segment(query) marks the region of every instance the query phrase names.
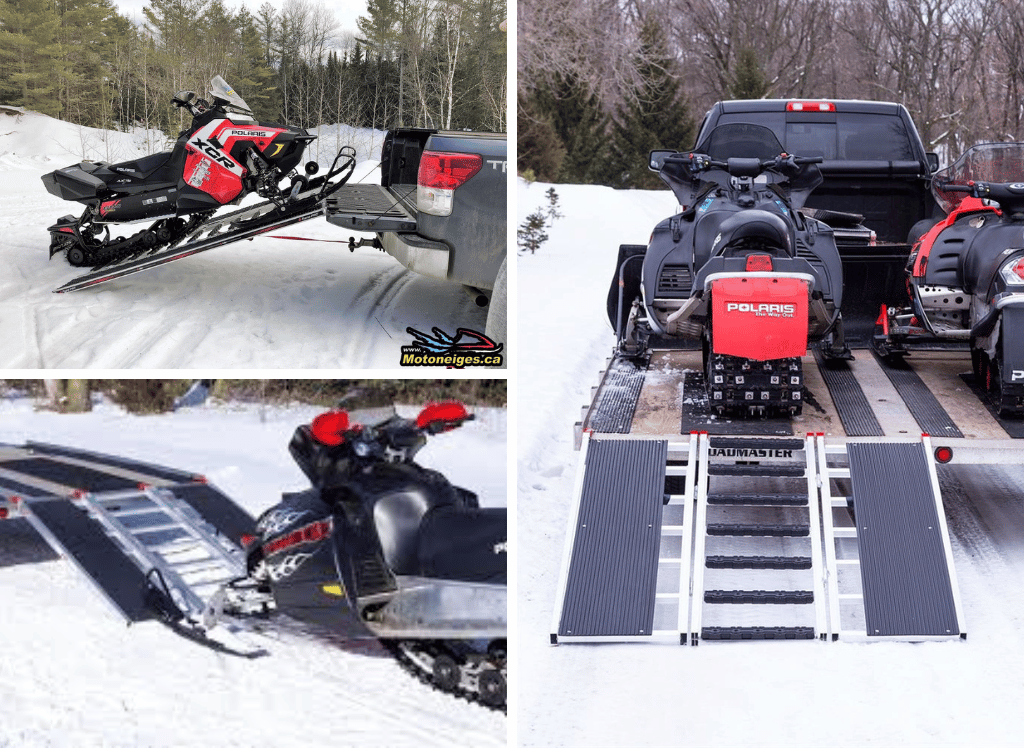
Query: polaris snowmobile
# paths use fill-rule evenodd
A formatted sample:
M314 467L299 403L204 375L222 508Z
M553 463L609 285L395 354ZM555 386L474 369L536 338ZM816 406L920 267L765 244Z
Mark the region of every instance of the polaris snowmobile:
M745 123L716 126L694 152L652 151L649 165L673 190L682 211L656 225L647 246L622 245L608 297L609 318L617 333L619 356L644 359L654 341L672 346L688 342L701 344L710 407L716 412L745 416L796 415L802 411L803 372L801 359L811 343L820 342L825 356L851 358L841 332L842 267L832 227L801 212L806 198L823 179L816 165L822 158L786 155L773 132L765 127Z
M907 355L913 345L958 342L969 344L974 374L1001 416L1024 414L1024 170L1024 143L990 143L970 147L954 164L934 174L931 187L937 203L948 216L934 225L914 244L907 265L908 305L898 308L883 306L877 319L874 341L876 352L889 358Z
M316 162L307 162L301 175L296 171L308 144L318 137L298 127L257 123L246 102L218 75L211 81L209 103L191 91L179 91L172 99L173 106L185 109L193 117L190 127L181 132L172 150L117 164L85 161L44 175L42 180L48 192L62 199L78 202L86 207L81 217L65 216L50 227L50 257L63 251L68 262L75 267L108 268L115 263L128 264L128 272L160 264L146 258L176 259L318 215L322 200L348 180L355 162L352 148L342 148L327 175L315 177L320 168ZM235 205L252 192L269 201L213 222L214 212L226 205ZM150 223L131 234L111 237L111 226ZM189 240L188 252L168 252L184 240ZM89 279L105 281L128 273L119 272ZM58 291L75 290L84 284L69 284ZM193 241L205 233L209 236L201 242Z
M345 636L377 638L411 672L435 687L499 709L505 708L507 612L506 569L507 520L505 508L479 508L476 495L413 461L428 436L451 430L472 418L460 402L427 405L414 421L395 416L393 408L363 412L331 411L296 429L289 450L313 486L304 492L289 494L257 520L257 535L246 539L249 578L225 590L222 612L243 616L254 607L253 591L271 595L275 610Z

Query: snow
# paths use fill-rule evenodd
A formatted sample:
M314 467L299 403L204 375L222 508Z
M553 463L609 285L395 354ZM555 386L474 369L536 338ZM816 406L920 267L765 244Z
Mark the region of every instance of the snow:
M219 654L183 639L155 622L126 627L68 562L55 560L43 542L18 523L0 523L0 594L4 652L0 660L0 691L3 695L0 748L137 748L141 746L367 746L503 746L506 741L506 717L440 693L416 681L374 643L326 641L288 631L264 642L271 654L253 661ZM322 409L304 406L211 405L167 415L138 417L103 402L90 414L64 415L35 411L26 399L0 400L0 443L21 444L26 438L123 456L200 473L255 515L278 501L281 492L309 486L286 450L292 430ZM503 409L477 409L477 419L451 433L430 439L418 461L445 473L454 482L478 492L483 505L505 506L506 416Z
M319 218L86 290L64 295L50 291L82 273L60 257L48 258L49 236L46 229L64 214L80 215L80 205L47 194L40 176L85 159L119 162L164 149L161 133L141 130L125 133L84 128L16 108L0 107L0 267L0 368L232 368L261 369L397 367L402 346L413 342L408 327L427 332L435 326L452 333L460 325L483 331L487 316L458 285L412 273L387 254L370 247L347 250L350 233ZM361 160L351 181L379 182L379 151L383 133L333 125L319 128L320 137L308 155L320 161L322 173L329 166L338 145L354 144ZM316 241L281 240L273 236L305 237ZM242 205L260 201L253 195Z
M573 448L573 427L615 344L604 306L620 243L645 244L653 227L677 207L670 192L620 191L594 186L530 184L518 179L516 224L546 202L544 192L554 186L562 215L547 231L551 237L535 254L518 256L519 330L546 330L545 334L521 335L518 373L517 496L517 737L519 746L711 746L1019 745L1019 705L1024 692L1024 647L1019 632L1024 619L1018 593L1024 573L1024 467L944 468L940 473L969 634L966 642L861 644L809 642L706 643L698 648L648 644L549 645L549 637L578 457Z

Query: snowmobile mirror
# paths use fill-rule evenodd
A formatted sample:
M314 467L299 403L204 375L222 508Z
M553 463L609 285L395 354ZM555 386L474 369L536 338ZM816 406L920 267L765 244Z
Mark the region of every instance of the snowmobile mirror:
M196 99L196 95L194 91L189 91L183 90L175 93L172 98L172 104L177 107L188 107Z
M666 160L669 156L674 155L677 151L669 150L652 150L649 155L649 168L651 171L660 172Z
M311 432L316 440L328 446L338 446L344 441L344 433L349 430L349 419L347 411L329 411L314 418L311 425Z

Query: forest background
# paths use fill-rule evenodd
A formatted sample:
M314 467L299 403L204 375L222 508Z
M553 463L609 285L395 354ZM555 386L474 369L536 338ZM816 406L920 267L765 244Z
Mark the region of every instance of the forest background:
M203 97L213 76L221 74L248 103L258 120L310 127L331 122L385 130L405 126L505 131L507 106L506 35L499 25L506 19L506 0L370 0L354 34L342 32L329 4L319 0L287 0L279 11L266 2L253 13L246 6L230 9L223 0L149 0L137 25L118 12L111 0L0 0L0 104L20 106L78 124L124 130L134 126L160 129L173 138L185 125L184 113L169 106L171 97L178 90L193 90Z
M587 0L519 0L518 9L517 97L518 101L518 169L528 178L549 182L605 184L616 187L660 187L662 182L645 168L648 150L659 148L691 148L700 118L717 100L744 98L845 98L893 101L907 105L927 147L948 163L977 141L1021 140L1024 135L1024 4L1017 0Z

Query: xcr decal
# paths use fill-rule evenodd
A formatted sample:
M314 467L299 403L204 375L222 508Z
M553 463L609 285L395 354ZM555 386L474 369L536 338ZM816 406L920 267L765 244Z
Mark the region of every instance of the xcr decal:
M197 136L188 143L215 162L234 173L241 174L241 167L232 159L224 154L209 142Z

